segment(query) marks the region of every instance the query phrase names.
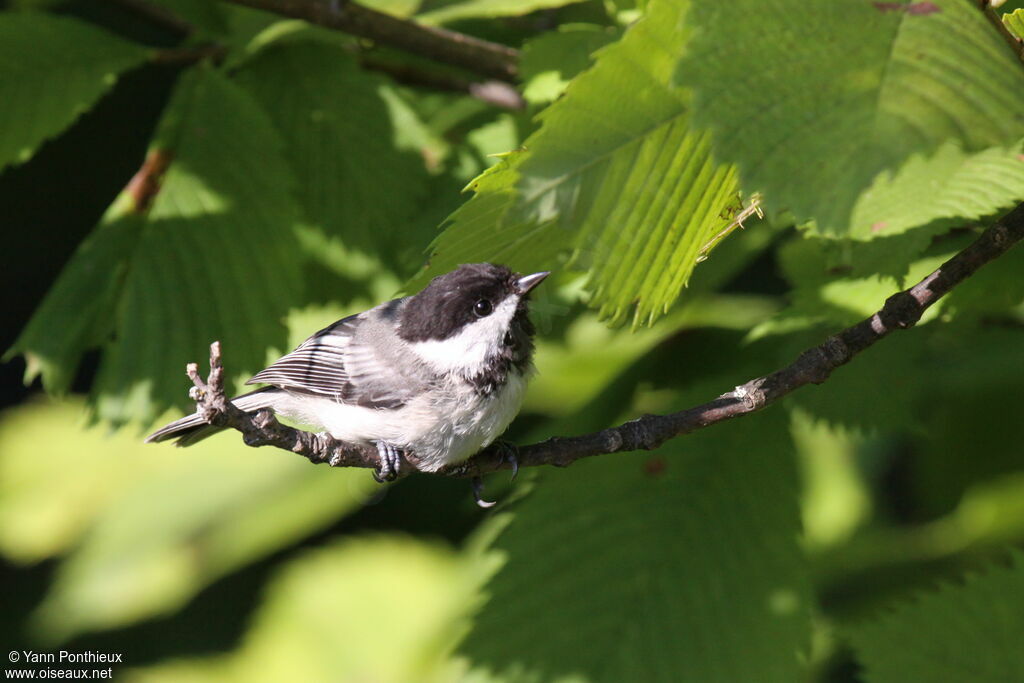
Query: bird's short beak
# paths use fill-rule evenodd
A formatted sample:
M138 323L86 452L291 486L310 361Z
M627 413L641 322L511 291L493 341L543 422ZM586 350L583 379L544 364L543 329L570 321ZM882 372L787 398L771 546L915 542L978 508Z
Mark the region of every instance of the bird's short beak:
M517 282L518 294L524 295L543 281L550 273L548 270L520 277Z

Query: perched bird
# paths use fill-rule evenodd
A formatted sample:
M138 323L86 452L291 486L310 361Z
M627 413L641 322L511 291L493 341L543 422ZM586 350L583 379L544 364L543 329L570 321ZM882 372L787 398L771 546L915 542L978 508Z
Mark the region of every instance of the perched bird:
M518 413L532 366L534 329L528 317L528 295L549 273L544 271L520 277L505 266L483 263L466 265L434 279L417 295L393 300L325 327L246 383L270 385L230 400L247 413L267 408L300 423L322 429L340 441L374 444L381 458L377 480L395 479L403 455L420 470L429 472L465 460L496 439ZM179 446L188 446L220 430L194 414L168 424L147 437L146 443L176 439Z

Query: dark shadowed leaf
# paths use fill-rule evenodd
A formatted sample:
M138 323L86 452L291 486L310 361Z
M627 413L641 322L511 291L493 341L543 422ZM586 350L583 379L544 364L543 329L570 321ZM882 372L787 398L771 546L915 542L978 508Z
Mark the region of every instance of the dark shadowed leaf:
M422 160L416 154L397 148L388 107L380 93L383 82L359 67L351 55L333 45L309 41L284 41L264 48L242 66L234 78L261 102L288 145L286 153L299 181L299 195L309 219L326 233L340 237L345 244L382 252L390 247L389 237L402 234L423 195L429 178Z
M865 671L864 680L868 683L893 683L917 680L933 683L1000 683L1024 680L1024 660L1021 656L1021 635L1024 631L1024 558L1017 552L1010 567L994 567L980 575L968 576L962 585L946 585L936 592L919 595L914 603L901 605L890 613L851 629L849 635Z
M510 680L557 680L572 674L585 681L799 681L809 628L807 574L796 543L799 527L792 449L783 414L777 412L730 423L729 428L696 433L648 455L623 454L578 463L568 470L543 473L529 497L512 507L510 524L493 545L506 563L485 588L488 599L463 650L476 665L511 676Z
M25 162L45 140L61 132L111 88L119 75L144 61L149 51L77 20L33 12L0 12L0 152L0 171L8 164Z
M65 388L83 351L102 340L105 350L92 401L100 417L118 424L133 419L149 421L171 404L187 405L185 363L207 359L209 342L222 340L230 373L258 370L265 362L267 346L284 347L286 331L282 318L299 293L298 249L292 228L298 219L291 195L292 177L281 155L281 141L255 102L213 70L200 67L179 84L148 158L168 165L148 212L138 203L145 192L134 183L112 207L94 235L82 245L13 348L29 359L29 376L40 370L55 389ZM103 294L93 303L83 285ZM49 338L61 330L59 344Z

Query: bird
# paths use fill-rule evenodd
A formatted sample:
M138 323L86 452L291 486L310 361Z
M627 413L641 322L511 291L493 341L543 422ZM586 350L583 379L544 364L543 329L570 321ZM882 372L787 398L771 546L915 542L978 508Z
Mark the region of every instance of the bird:
M433 472L465 460L498 439L520 410L528 380L534 373L533 358L535 329L529 318L529 294L550 274L548 270L521 276L502 264L470 263L435 278L418 294L390 300L366 311L342 319L318 331L293 350L249 379L247 383L268 385L229 400L247 414L269 408L277 414L324 431L339 441L376 446L380 464L373 476L380 482L397 479L403 458L420 471ZM197 412L159 428L144 440L149 443L175 439L178 446L189 446L223 429L207 423Z

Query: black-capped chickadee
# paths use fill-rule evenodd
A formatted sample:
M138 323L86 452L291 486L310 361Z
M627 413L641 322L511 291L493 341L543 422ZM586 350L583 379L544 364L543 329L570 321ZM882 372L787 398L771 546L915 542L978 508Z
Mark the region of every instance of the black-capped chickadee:
M247 383L270 385L230 400L247 413L267 408L300 423L321 428L340 441L375 444L380 455L379 481L396 477L401 453L420 470L429 472L465 460L494 441L504 431L520 409L532 365L534 329L528 317L528 293L550 273L544 271L520 277L505 267L486 263L465 265L436 278L417 295L389 301L362 313L347 317L314 334L297 348L251 378ZM174 421L148 436L146 442L176 439L179 446L188 446L220 430L196 414Z

